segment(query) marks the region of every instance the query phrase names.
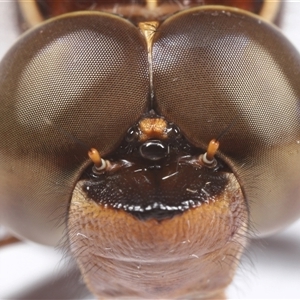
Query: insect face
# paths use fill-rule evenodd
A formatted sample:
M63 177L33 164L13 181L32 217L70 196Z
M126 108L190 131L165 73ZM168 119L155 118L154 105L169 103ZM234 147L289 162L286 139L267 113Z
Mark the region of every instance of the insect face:
M246 242L250 222L255 229L252 233L262 236L275 232L299 217L300 206L299 195L299 148L300 134L299 113L300 85L298 73L300 66L299 54L276 28L251 14L222 7L201 7L180 12L162 22L138 27L123 18L106 13L85 12L66 15L50 20L26 33L9 52L0 64L0 140L0 187L2 194L0 201L0 220L18 235L41 243L57 245L66 230L70 249L78 264L88 287L97 297L223 297L223 290L231 281L238 261Z

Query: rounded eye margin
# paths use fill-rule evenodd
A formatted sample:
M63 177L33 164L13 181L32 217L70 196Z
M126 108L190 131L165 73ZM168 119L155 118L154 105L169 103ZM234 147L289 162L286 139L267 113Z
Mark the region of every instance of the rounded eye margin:
M36 135L41 134L40 138L48 138L51 127L63 129L84 142L88 143L95 140L99 144L92 144L103 153L110 151L113 145L122 138L122 134L144 113L148 104L149 82L148 65L144 39L133 25L127 21L109 14L97 13L81 13L58 18L49 22L25 35L11 51L4 60L4 67L2 68L3 80L1 89L2 103L9 102L5 108L9 113L9 120L19 126L18 131L24 129L29 139L32 134L33 142L29 147L37 147ZM51 147L59 145L61 137L55 133L43 143Z
M282 137L290 139L286 142L293 141L295 135L299 134L298 104L299 92L299 77L295 76L299 71L300 64L297 52L277 29L251 14L240 13L223 8L200 8L177 14L170 18L159 27L154 38L153 47L153 81L156 110L178 125L188 138L197 145L207 144L212 138L217 138L222 132L227 131L222 140L222 150L234 156L241 156L243 152L257 153L258 143L270 147L282 142ZM244 143L237 144L233 153L231 144L238 141ZM287 132L292 133L287 136Z
M66 210L78 173L82 171L82 167L88 160L87 149L94 146L104 155L114 150L130 126L137 121L148 108L149 78L146 44L143 37L135 26L122 18L103 13L86 13L63 16L47 22L23 35L2 61L0 67L0 114L1 118L0 135L1 140L0 151L0 188L3 193L0 204L1 210L8 212L6 217L1 213L1 220L19 235L47 244L56 244L60 229L55 229L58 222L57 218L61 217ZM14 211L19 211L17 221Z
M153 41L153 87L155 100L154 104L156 111L178 126L189 141L199 148L205 148L211 139L220 137L220 150L219 155L231 165L242 186L249 204L252 222L260 233L264 234L275 231L300 216L293 210L300 205L300 195L298 187L300 170L299 163L300 120L299 116L300 82L299 76L300 60L298 52L276 28L251 14L217 7L193 9L179 13L168 19L159 27ZM273 210L269 217L265 218L266 210ZM274 212L273 203L278 207ZM286 178L291 178L287 184Z

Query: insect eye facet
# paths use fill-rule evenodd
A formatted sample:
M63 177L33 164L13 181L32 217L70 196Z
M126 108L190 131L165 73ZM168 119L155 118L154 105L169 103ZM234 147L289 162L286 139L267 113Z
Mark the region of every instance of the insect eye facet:
M299 116L300 82L299 75L300 63L299 54L289 42L275 27L252 15L228 9L204 7L176 14L165 21L158 29L153 41L153 81L155 100L155 107L158 113L178 125L184 136L197 147L205 148L211 139L220 137L221 144L219 153L232 167L236 175L243 184L243 188L250 207L254 224L261 233L270 233L300 216L291 209L280 210L266 219L261 206L274 210L273 203L280 207L294 207L295 201L299 204L300 196L298 192L291 196L284 182L286 178L294 178L290 184L296 192L300 178L299 159L300 121ZM280 174L281 179L275 178L276 174Z
M2 61L0 68L0 95L1 99L0 116L1 120L0 139L5 142L0 144L0 177L10 179L0 180L0 188L3 193L0 201L1 211L9 210L5 207L17 206L21 210L20 217L16 220L14 212L1 214L1 221L23 236L48 244L56 243L61 230L55 230L58 216L66 214L67 204L72 193L74 182L88 161L86 153L93 146L103 155L113 150L123 138L129 127L136 122L148 107L149 75L145 41L135 26L124 19L108 14L87 12L70 16L63 16L45 23L23 35ZM14 188L17 181L19 188ZM43 223L42 228L37 223Z

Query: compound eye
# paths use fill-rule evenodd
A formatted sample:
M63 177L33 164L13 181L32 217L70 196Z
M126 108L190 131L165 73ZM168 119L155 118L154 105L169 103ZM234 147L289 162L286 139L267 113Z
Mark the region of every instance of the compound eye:
M139 150L142 157L149 160L156 161L160 160L168 156L169 152L169 146L159 140L150 140L145 142L141 145Z
M88 160L87 151L94 146L103 155L112 152L123 138L127 131L141 116L148 107L149 79L148 63L145 42L139 31L133 24L117 16L95 12L81 12L83 13L65 15L47 22L23 35L2 61L0 67L0 140L5 142L0 144L0 178L7 178L0 181L1 198L0 203L0 220L21 236L43 243L55 244L60 237L60 229L55 230L58 218L67 214L67 204L71 196L75 183ZM17 207L20 212L17 218L14 213ZM6 213L6 207L13 208L10 213Z
M220 140L219 154L229 163L240 180L249 203L252 220L257 230L264 233L270 233L299 217L300 213L300 167L299 162L300 120L299 116L300 98L300 58L298 52L277 28L256 16L234 10L208 6L178 13L162 23L153 40L153 84L156 102L156 110L167 119L179 126L183 135L193 144L205 149L212 138Z

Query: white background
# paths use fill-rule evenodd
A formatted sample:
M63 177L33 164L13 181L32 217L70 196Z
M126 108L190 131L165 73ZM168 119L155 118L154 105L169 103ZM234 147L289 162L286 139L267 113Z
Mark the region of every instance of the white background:
M247 251L233 283L228 290L228 297L232 299L300 299L300 220L285 231L271 238L253 242ZM0 299L72 299L85 297L90 298L85 291L79 292L82 288L82 283L78 278L70 276L69 270L61 261L61 254L53 249L29 243L20 243L0 248ZM14 1L0 1L0 59L18 36L19 32ZM300 1L285 1L283 9L280 27L295 46L300 50Z

